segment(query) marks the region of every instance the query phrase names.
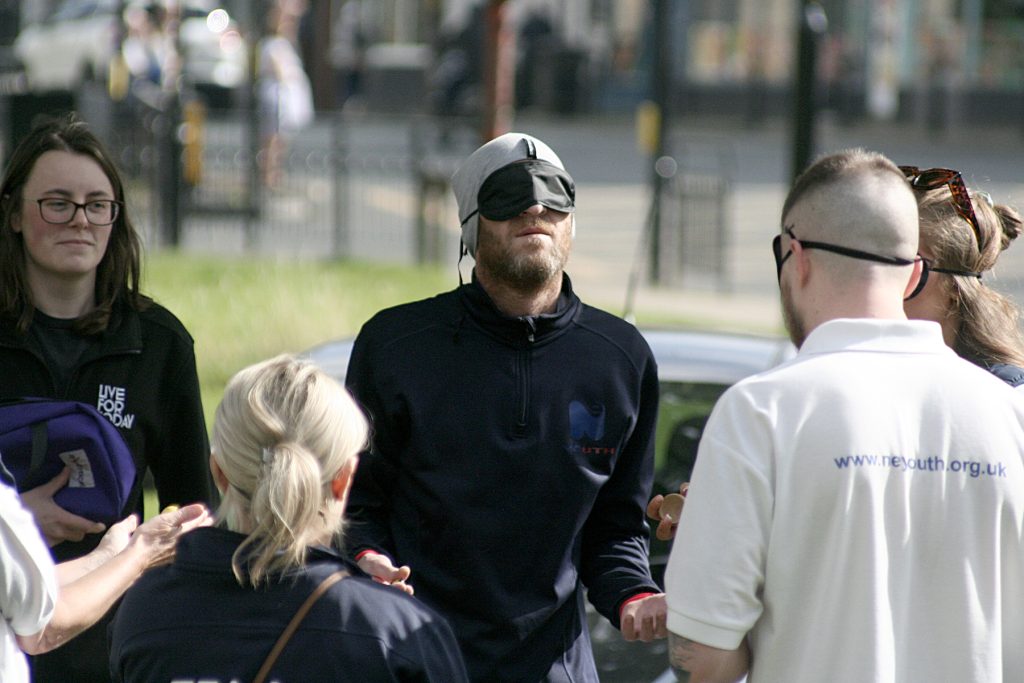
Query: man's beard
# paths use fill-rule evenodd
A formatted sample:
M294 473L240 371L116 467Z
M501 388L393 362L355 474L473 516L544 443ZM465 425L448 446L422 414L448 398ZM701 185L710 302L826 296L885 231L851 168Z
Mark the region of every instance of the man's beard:
M484 239L481 243L478 256L485 260L489 271L494 278L517 290L524 291L533 291L548 283L552 278L560 275L568 259L568 250L557 239L553 239L551 248L526 253L507 249L497 249L488 244L489 240Z
M789 287L784 282L780 284L781 292L781 301L784 323L791 340L797 348L801 347L806 338L806 329L802 317L793 305Z

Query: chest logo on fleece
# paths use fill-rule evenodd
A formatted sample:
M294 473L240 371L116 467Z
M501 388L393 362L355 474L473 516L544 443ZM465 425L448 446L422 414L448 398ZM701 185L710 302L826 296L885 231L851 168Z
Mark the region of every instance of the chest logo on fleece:
M135 414L125 414L126 396L126 388L103 384L100 384L97 405L97 410L118 428L131 429L134 423Z
M589 408L580 401L572 401L569 405L569 416L570 434L574 448L585 454L614 454L616 449L612 447L599 446L594 443L603 440L605 433L605 421L606 411L603 405L596 406Z

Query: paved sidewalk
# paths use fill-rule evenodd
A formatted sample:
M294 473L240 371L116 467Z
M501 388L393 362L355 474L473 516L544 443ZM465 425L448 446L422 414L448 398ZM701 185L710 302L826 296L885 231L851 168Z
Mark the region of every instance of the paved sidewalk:
M647 256L641 242L650 204L650 159L638 148L632 117L562 117L521 113L512 128L536 135L553 146L577 181L577 237L568 270L584 300L623 315L634 273L639 273L631 312L644 325L682 324L763 333L782 332L777 283L769 243L778 230L779 215L790 181L790 131L785 121L769 121L753 127L735 118L677 121L670 146L682 169L718 173L730 183L723 225L728 248L723 283L693 269L671 284L652 287L644 267ZM970 186L989 191L997 202L1024 207L1024 176L1020 162L1024 148L1024 129L960 127L953 136L938 134L911 123L872 123L846 128L824 119L820 122L816 148L823 152L858 146L881 151L899 163L958 168ZM401 165L386 171L355 166L344 196L351 229L346 252L356 258L411 262L415 258L410 234L416 210L414 183ZM256 250L312 255L330 253L335 222L331 210L336 186L317 169L302 169L298 183L267 198L269 226L260 226ZM409 121L393 117L354 122L346 131L347 151L353 158L400 159L408 157ZM241 216L220 217L225 226L189 232L186 247L236 252L244 248ZM999 275L985 280L1024 304L1024 245L1012 245L1000 260ZM314 156L332 148L331 128L326 117L296 139L294 148L311 150ZM450 199L441 252L454 272L459 233L453 203ZM217 122L219 134L229 141L238 137L232 122Z
M767 218L777 215L783 200L782 188L737 187L728 207L732 246L725 266L729 274L727 291L708 276L692 275L675 284L653 285L648 278L646 246L641 249L641 233L650 193L642 186L589 188L582 183L578 192L577 237L567 270L573 278L576 289L585 300L620 315L627 313L628 292L634 292L629 310L640 323L650 325L668 324L707 327L723 330L769 333L782 332L782 322L770 245L777 219Z
M778 229L779 214L789 185L789 132L780 121L751 129L733 122L680 122L673 143L682 164L704 165L717 163L707 156L717 154L731 162L732 193L727 209L730 250L727 264L729 291L717 291L712 284L693 277L680 285L653 287L641 276L633 308L641 323L672 321L724 329L764 333L781 332L783 328L770 242ZM646 177L646 159L635 147L631 120L532 120L521 117L515 129L535 133L554 146L578 181L577 237L568 270L583 298L619 314L624 311L627 291L650 198ZM823 119L819 128L817 150L824 152L858 146L881 151L898 163L958 168L970 186L988 190L996 201L1024 209L1024 173L1019 162L1024 150L1024 136L1018 128L960 129L955 136L938 134L912 124L874 123L846 129ZM1012 244L1001 257L999 270L986 282L1024 304L1024 244Z

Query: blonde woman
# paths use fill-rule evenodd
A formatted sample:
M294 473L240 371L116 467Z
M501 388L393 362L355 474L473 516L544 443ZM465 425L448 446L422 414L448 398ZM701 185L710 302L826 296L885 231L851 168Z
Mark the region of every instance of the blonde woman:
M368 427L364 417L344 388L308 362L283 355L242 370L229 383L215 417L210 467L222 497L217 526L193 531L182 538L174 565L147 574L126 596L112 630L111 673L115 681L252 680L283 630L302 604L324 579L342 568L349 574L321 596L293 634L270 672L271 681L465 681L466 675L454 636L444 619L404 592L375 582L331 547L340 541L344 510L359 451L367 444Z
M1024 386L1024 339L1020 326L1020 310L1014 303L985 284L984 280L995 267L999 256L1022 231L1021 215L1010 206L994 204L987 192L969 191L958 171L940 168L921 170L915 167L902 166L915 191L918 200L920 233L919 251L929 265L927 279L904 305L908 317L935 321L941 325L945 342L962 357L983 367L1013 386Z

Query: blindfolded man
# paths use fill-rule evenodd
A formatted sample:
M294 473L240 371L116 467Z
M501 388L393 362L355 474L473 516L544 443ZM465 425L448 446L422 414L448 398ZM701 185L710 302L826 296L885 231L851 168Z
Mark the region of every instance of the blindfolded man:
M581 303L564 271L574 235L575 184L559 158L544 142L523 133L508 133L482 146L463 163L451 180L459 208L464 248L476 261L471 282L439 296L380 312L361 329L352 354L346 382L373 419L374 440L359 469L349 508L353 519L348 544L363 568L383 582L412 584L417 596L447 616L459 640L473 681L598 681L583 606L584 596L630 640L664 637L665 599L649 574L644 512L651 485L658 390L656 366L650 349L632 324Z

